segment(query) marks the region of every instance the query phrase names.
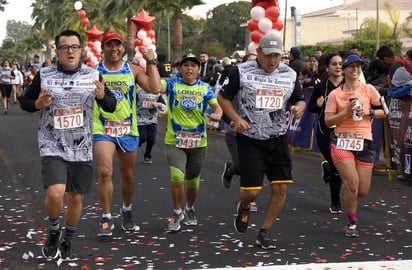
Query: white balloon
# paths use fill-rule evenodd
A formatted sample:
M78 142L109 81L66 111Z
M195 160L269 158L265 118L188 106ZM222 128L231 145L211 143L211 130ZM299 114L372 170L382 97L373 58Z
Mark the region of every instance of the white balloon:
M156 45L154 44L152 44L148 46L148 49L152 49L154 51L152 52L156 52Z
M151 45L152 43L152 39L148 37L147 37L143 39L143 45L147 47Z
M138 37L143 40L143 39L147 37L147 32L144 30L139 30L137 34Z
M101 46L101 42L99 41L94 41L94 45L96 48L100 48Z
M258 54L257 53L257 51L256 51L259 46L260 45L256 43L252 41L252 42L249 43L248 48L248 53Z
M75 11L76 10L80 10L83 6L82 2L80 1L76 1L74 4Z
M91 49L90 49L87 45L84 49L87 54Z
M252 19L260 21L259 20L265 17L265 9L263 7L259 6L256 6L252 8L250 12Z
M139 60L143 59L143 55L140 53L136 52L135 57L135 58L137 61L135 62L141 61Z
M279 37L281 37L280 31L276 30L277 29L273 29L268 32L271 33L272 33L278 36Z
M139 65L144 68L146 67L146 60L143 58L139 60Z
M92 56L94 57L91 57L91 63L96 64L97 64L98 60L96 56Z
M94 57L94 54L90 49L87 53L87 57L91 57L90 58Z
M258 23L258 27L262 32L267 33L271 31L273 24L271 20L267 18L264 18L260 19Z

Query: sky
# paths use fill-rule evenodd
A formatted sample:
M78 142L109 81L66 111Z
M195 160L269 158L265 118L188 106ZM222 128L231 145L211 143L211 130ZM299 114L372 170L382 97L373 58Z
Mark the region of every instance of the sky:
M29 23L31 22L31 6L32 0L8 0L9 4L5 5L5 11L0 14L0 42L6 37L6 24L7 20L25 21ZM281 17L284 17L285 2L287 2L288 9L286 13L290 15L290 7L294 6L301 11L299 12L302 14L335 6L342 4L344 0L278 0L281 11ZM188 14L193 15L198 15L205 18L207 11L219 5L233 2L237 2L237 0L202 0L208 4L197 6L188 12ZM85 4L86 0L82 2ZM73 3L77 1L73 0Z

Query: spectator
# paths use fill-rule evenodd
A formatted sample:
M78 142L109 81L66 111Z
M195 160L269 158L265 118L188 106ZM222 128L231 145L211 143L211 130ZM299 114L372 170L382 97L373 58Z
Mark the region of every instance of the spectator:
M289 58L289 66L298 74L300 74L300 72L304 67L304 65L300 55L301 55L301 52L299 48L297 47L293 47L290 49Z
M200 63L200 79L203 80L207 78L207 68L209 57L209 55L205 52L201 52L199 57ZM179 66L180 68L180 65Z
M37 66L38 70L39 69L43 66L43 64L40 60L40 59L39 55L36 54L31 62L30 61L29 67L34 66L34 65Z
M157 60L158 60L157 66L159 74L161 78L169 78L171 73L172 67L171 69L171 64L166 60L166 56L163 54L158 54Z

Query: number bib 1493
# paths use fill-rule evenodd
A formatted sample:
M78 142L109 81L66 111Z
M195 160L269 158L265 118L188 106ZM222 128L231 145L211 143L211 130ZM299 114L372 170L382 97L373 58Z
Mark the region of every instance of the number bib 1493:
M340 132L337 138L337 148L340 149L352 151L362 151L364 147L364 142L363 135L358 133L344 132Z
M62 108L54 109L53 112L54 125L55 129L68 129L82 127L83 125L83 108L81 107L73 107L71 108Z
M201 137L201 133L196 132L192 132L178 131L176 135L177 142L176 143L176 147L181 148L195 148L200 147Z
M277 110L282 109L283 103L283 91L279 90L269 89L257 89L256 94L256 102L255 107L261 109L273 109Z
M131 126L130 128L131 123L130 120L106 120L104 129L105 131L105 135L107 135L113 137L121 137L130 134Z

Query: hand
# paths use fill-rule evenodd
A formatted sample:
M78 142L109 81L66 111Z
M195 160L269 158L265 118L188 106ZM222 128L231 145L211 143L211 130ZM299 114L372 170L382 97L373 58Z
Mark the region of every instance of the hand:
M99 100L103 99L105 95L104 84L104 80L101 82L97 80L95 80L94 83L96 87L95 91L94 89L94 94L95 94L97 99Z
M325 98L322 96L320 96L317 100L317 105L318 107L322 107L325 101Z
M292 105L290 108L291 112L294 114L294 118L296 119L300 119L303 115L304 111L304 109L299 106Z
M249 123L244 120L240 118L238 119L240 120L236 120L234 126L234 128L238 133L242 133L246 131L251 128L249 124Z
M43 87L40 89L40 93L36 101L35 102L35 108L38 109L42 109L46 107L50 106L51 102L52 94L50 93L45 93Z
M148 61L154 59L155 57L154 53L152 49L149 49L145 47L140 47L139 49L143 56L146 61Z

